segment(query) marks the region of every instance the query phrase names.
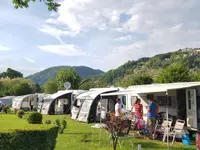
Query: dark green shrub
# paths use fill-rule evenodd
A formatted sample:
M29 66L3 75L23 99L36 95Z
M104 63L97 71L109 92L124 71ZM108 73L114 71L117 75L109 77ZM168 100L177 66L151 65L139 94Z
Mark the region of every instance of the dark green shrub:
M56 119L55 124L56 122L56 124L60 129L61 126L60 119Z
M65 129L67 125L67 121L66 120L62 120L61 123L63 128Z
M29 124L41 124L42 122L42 114L38 112L32 112L28 115L27 119Z
M61 126L59 133L62 134L64 133L64 129L66 129L67 125L67 121L63 119L61 122L62 125Z
M18 110L17 112L17 116L20 118L22 118L24 115L25 114L23 110Z
M46 129L28 130L17 130L10 132L4 132L0 133L0 150L54 150L56 144L56 140L58 132L58 127L54 127L56 126L50 128L50 127Z

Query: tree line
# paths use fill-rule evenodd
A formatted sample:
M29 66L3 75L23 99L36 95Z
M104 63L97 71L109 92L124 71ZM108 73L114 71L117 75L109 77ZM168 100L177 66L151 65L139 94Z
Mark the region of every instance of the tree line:
M36 83L28 79L23 78L23 74L10 68L8 68L6 72L2 72L0 75L1 79L0 80L0 96L5 96L14 95L16 96L28 94L39 92L42 92L51 94L55 93L59 90L64 90L64 83L66 82L70 82L71 84L71 89L80 89L87 90L91 88L98 87L104 87L111 86L109 83L104 80L100 80L102 79L98 77L93 77L85 79L81 78L79 74L72 68L64 68L60 70L57 74L55 79L50 79L41 87ZM114 83L115 86L119 86L126 87L132 85L139 85L157 83L164 83L183 82L200 81L200 74L197 72L191 72L189 68L183 64L180 64L176 63L178 64L173 64L163 69L155 77L150 76L141 74L136 76L125 78Z
M30 80L23 78L23 74L22 73L17 71L10 68L8 68L6 72L2 72L0 75L0 95L1 97L6 96L18 96L28 94L39 92L40 92L41 89L39 85Z

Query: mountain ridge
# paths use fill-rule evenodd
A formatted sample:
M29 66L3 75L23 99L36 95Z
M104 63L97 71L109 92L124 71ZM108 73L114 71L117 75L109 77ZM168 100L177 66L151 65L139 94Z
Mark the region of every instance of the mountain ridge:
M98 69L91 69L90 67L82 66L71 66L74 67L75 67L76 71L84 78L91 78L91 83L90 81L91 86L89 87L103 87L111 85L122 86L127 86L133 84L132 79L138 76L149 76L155 79L158 74L165 68L175 63L185 64L190 70L191 73L200 73L200 48L185 48L183 49L178 49L180 50L164 53L158 54L152 57L143 57L137 60L128 61L122 65L115 69L112 69L106 72L104 72ZM56 67L51 67L45 70L42 71L44 72L39 72L39 74L45 73L45 75L41 75L42 78L38 77L36 72L34 75L27 77L37 83L39 82L41 86L45 82L50 78L55 78L56 74L60 67L60 69L64 67L70 67L70 66L54 66ZM48 69L52 70L48 73ZM87 69L90 68L89 70Z
M61 65L63 66L56 66L50 67L34 74L32 75L27 76L26 78L31 80L39 84L40 85L42 85L50 79L53 78L57 77L56 76L56 75L60 69L64 68L68 68L71 67L75 69L79 75L83 78L99 75L105 72L103 72L103 71L99 69L95 69L85 66L67 66Z

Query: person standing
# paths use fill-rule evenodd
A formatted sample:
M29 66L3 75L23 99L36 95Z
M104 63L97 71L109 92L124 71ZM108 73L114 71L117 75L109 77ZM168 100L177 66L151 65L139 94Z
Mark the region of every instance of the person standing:
M154 103L153 99L149 99L148 112L148 116L147 123L149 128L150 134L150 138L152 138L152 135L154 131L155 127L156 120L157 106L155 102Z
M7 114L6 104L2 104L2 110Z
M121 100L118 98L115 105L115 118L118 119L119 119L119 118L121 114Z
M131 112L132 114L133 109L136 111L133 112L135 117L138 119L143 119L143 104L142 106L141 101L138 97L133 105L132 104Z

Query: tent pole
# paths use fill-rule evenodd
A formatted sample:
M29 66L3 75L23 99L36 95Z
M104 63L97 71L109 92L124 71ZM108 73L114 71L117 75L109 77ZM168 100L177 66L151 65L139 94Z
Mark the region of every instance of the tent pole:
M168 115L168 90L166 93L166 101L167 99L166 104L167 102L166 107L166 111L167 125L167 144L168 150L169 150L169 137L168 133L169 135L168 131L169 133L169 128Z
M100 124L101 124L101 115L102 107L100 104ZM100 98L100 103L101 104L102 99L102 95Z

